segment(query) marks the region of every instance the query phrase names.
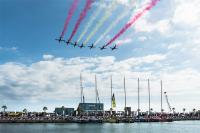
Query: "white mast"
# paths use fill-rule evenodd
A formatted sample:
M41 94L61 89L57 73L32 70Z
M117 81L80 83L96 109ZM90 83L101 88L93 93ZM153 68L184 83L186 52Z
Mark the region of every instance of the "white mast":
M125 79L125 75L124 77L124 88L125 100L125 106L124 110L125 108L125 114L126 112L126 106L127 108L126 101L126 92Z

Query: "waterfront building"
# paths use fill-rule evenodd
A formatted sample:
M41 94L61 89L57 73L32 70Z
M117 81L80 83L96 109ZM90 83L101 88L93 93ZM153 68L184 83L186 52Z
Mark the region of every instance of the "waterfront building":
M68 108L62 107L58 107L54 109L56 110L54 111L56 115L65 116L72 116L74 113L74 108Z
M124 108L125 112L125 116L131 116L131 107L126 107Z
M91 114L95 112L103 112L104 110L104 104L102 103L79 103L78 108L77 110L79 114L84 113Z

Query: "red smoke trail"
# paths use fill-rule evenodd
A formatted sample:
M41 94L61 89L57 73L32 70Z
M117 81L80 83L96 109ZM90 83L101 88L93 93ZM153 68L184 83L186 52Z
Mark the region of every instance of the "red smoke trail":
M72 5L68 13L68 15L65 22L63 30L61 34L62 39L63 38L68 26L69 22L71 19L76 9L79 2L79 0L74 0Z
M150 10L156 5L159 0L152 0L150 4L145 8L141 11L136 14L122 29L104 46L107 46L111 44L118 38L128 29L142 16L145 12ZM118 45L120 45L119 43Z
M69 39L70 42L71 40L77 31L79 27L79 26L86 15L91 6L91 5L93 1L94 0L87 0L86 4L83 10L80 15L78 20L75 26L71 35Z

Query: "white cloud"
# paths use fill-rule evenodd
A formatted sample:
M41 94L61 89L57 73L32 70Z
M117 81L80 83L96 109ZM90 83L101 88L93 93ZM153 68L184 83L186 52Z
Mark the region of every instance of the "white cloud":
M200 72L193 69L185 69L173 71L164 67L164 63L167 59L166 55L159 54L155 55L150 55L142 57L133 57L125 60L117 61L115 57L111 56L91 58L79 58L81 57L67 59L55 57L50 55L44 55L44 59L29 65L18 63L6 63L0 65L0 98L20 101L22 100L38 102L45 99L47 100L54 99L54 101L70 98L79 98L80 91L79 88L79 76L82 72L83 78L84 93L88 101L94 99L95 95L93 90L94 82L94 75L97 73L99 93L103 103L110 95L110 89L109 91L110 84L109 79L110 75L113 75L113 90L116 94L116 97L118 101L118 107L122 106L123 102L120 102L123 95L122 83L124 74L126 75L128 96L135 97L137 96L137 78L140 77L141 81L141 94L143 97L147 97L146 84L146 79L151 78L152 93L155 97L159 97L159 80L163 79L165 91L168 91L171 96L172 97L184 95L187 93L194 94L200 93L198 89L200 87L198 84ZM176 105L180 103L176 101Z
M124 38L126 39L118 40L117 39L116 44L120 44L119 45L123 44L127 44L132 42L132 39L130 38Z
M121 73L122 74L126 73L131 75L135 75L134 67L156 62L166 59L164 55L151 55L143 57L134 58L130 58L122 61L116 61L114 57L110 56L106 57L86 58L72 58L70 59L56 58L50 55L44 55L44 60L34 63L28 66L20 63L7 63L0 65L0 79L1 97L5 95L13 95L9 98L19 99L24 98L37 100L45 98L56 99L61 99L64 97L76 97L79 90L79 75L81 71L84 76L85 83L90 85L93 80L90 76L96 73L101 75L98 76L108 79L107 75L108 76L112 74L117 74ZM64 91L70 91L70 96L63 93ZM138 75L140 75L140 71L135 74ZM90 94L90 91L86 92ZM146 74L142 72L141 74Z
M50 60L54 58L54 56L52 55L43 55L43 59L46 60Z
M142 42L147 40L148 38L145 36L141 36L137 39Z
M141 1L135 0L114 0L119 4L120 4L127 7L124 8L131 10L134 10L132 9L136 10L140 9L142 5L144 5L150 2L150 0L145 0ZM113 0L109 1L111 0L106 0L111 2Z
M117 0L117 2L127 5L128 5L130 1L128 0Z
M167 47L168 51L168 55L173 56L175 57L174 60L178 60L176 59L177 57L180 62L180 59L182 59L181 61L189 60L188 61L190 62L190 66L195 65L197 65L199 61L200 53L199 54L200 48L200 41L197 36L197 34L199 33L198 29L197 31L189 31L194 33L190 34L184 32L178 33L181 34L181 38L185 38L184 39L183 41L178 39L176 41L172 41L175 43L168 44ZM173 36L177 36L176 34ZM182 58L179 59L179 57L180 57Z
M131 7L135 6L135 5L139 3L135 0L116 0L117 2L126 6Z
M162 74L162 78L165 82L165 85L169 87L169 91L173 93L174 95L178 95L183 93L188 94L192 93L189 91L194 91L196 93L200 94L199 87L200 89L200 85L198 84L197 84L200 80L200 72L190 68L187 68L187 69L176 71L174 71L170 73L164 73Z
M169 13L165 18L154 20L152 23L151 18L155 16L151 12L151 11L145 14L144 15L144 16L137 21L135 25L135 28L137 32L154 32L156 31L166 35L170 33L172 34L173 32L177 30L176 27L177 26L183 28L181 29L177 29L180 30L193 28L197 27L196 28L195 30L199 30L199 28L197 28L200 24L199 25L200 17L200 9L198 8L200 5L200 1L198 0L191 1L185 0L177 0L173 1L173 6L167 10L157 10L160 11L168 11ZM169 1L168 5L170 3Z
M0 46L0 51L10 51L15 52L19 49L18 48L13 46L14 47L4 47Z
M175 49L181 46L181 44L179 43L176 43L168 45L168 49L171 50L171 49Z
M156 31L165 35L169 33L171 30L171 26L170 21L166 19L157 21L158 22L149 22L147 18L146 17L145 15L144 17L143 17L137 22L136 23L134 29L135 27L136 32L154 32Z
M187 26L191 27L198 26L200 25L199 23L200 19L200 8L199 10L200 5L200 1L198 0L193 0L192 2L187 0L176 0L175 2L176 6L174 14L172 21L176 24L178 25Z

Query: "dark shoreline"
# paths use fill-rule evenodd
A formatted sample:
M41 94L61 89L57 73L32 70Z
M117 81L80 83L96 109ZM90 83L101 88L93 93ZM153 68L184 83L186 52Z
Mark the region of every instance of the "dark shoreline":
M31 123L29 124L33 123L37 124L38 123L137 123L142 122L140 123L145 123L150 122L148 123L162 122L166 122L181 121L199 121L200 119L177 119L165 120L157 121L141 120L134 120L134 119L131 121L121 121L115 122L105 121L97 122L99 121L93 122L81 122L70 120L0 120L0 124L5 123Z

